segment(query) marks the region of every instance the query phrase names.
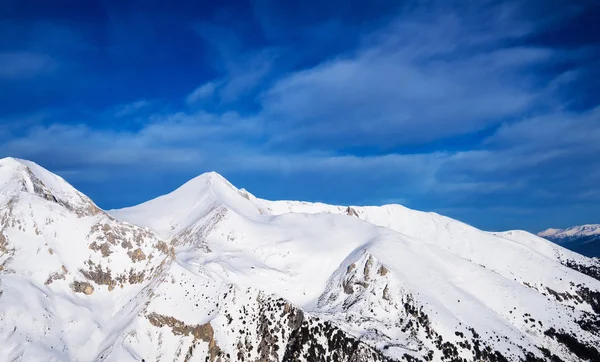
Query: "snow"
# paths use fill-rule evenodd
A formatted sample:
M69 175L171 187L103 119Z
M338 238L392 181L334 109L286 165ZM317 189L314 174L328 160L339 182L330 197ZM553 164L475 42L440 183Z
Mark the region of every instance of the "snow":
M587 236L596 235L600 235L600 224L585 224L587 225L576 226L564 229L556 229L550 228L537 234L542 237L547 237L555 239L560 239L580 237Z
M8 240L5 252L0 241L0 360L39 360L180 361L188 354L200 361L217 350L234 357L241 353L252 361L261 358L257 346L265 343L259 324L269 318L288 336L293 323L280 319L300 307L310 325L327 321L391 358L401 359L406 354L421 358L430 349L438 361L442 354L427 328L456 346L475 329L488 346L514 361L523 357L526 351L542 357L536 346L545 346L565 360L577 360L543 332L552 325L591 345L600 345L600 335L581 329L576 320L596 313L591 304L575 297L581 286L600 292L600 281L565 266L567 260L593 268L593 261L524 231L486 232L438 214L415 211L397 204L378 207L341 206L293 201L268 201L236 188L216 172L200 175L169 194L127 209L89 212L92 202L61 178L28 161L0 159L0 233ZM90 295L73 291L73 282L88 282L94 289ZM407 305L426 315L431 327L415 327L422 322ZM475 358L471 349L462 348L458 355L470 360ZM110 272L108 279L88 276L96 271ZM279 346L281 359L285 344L283 339L268 344ZM144 259L135 258L133 252L139 249ZM556 299L549 290L568 297ZM326 336L314 337L327 346Z
M201 175L189 181L171 193L149 201L134 207L109 211L113 216L124 219L133 224L150 227L162 237L167 239L182 232L200 219L213 208L222 204L235 205L240 208L235 210L241 214L251 216L259 212L243 201L244 197L227 181L221 176L213 171Z

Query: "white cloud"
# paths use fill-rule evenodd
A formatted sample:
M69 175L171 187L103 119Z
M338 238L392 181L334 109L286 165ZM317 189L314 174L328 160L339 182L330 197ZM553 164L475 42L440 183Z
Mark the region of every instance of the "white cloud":
M280 53L273 49L245 49L226 30L224 35L211 28L202 33L217 53L214 62L221 74L212 81L202 84L185 98L189 106L210 101L225 110L239 98L254 96L259 87L263 90L256 100L261 109L251 116L230 112L190 112L197 107L178 112L149 115L148 122L133 130L95 129L92 125L56 123L48 126L24 127L14 134L12 128L0 129L4 134L0 154L27 158L65 170L75 179L96 179L103 174L108 178L141 173L163 176L211 169L230 174L256 174L297 179L314 179L331 187L333 197L353 192L355 196L373 195L370 202L395 198L418 206L425 201L438 207L470 209L484 207L505 208L509 205L544 204L598 199L600 138L599 111L569 112L556 92L582 75L573 68L551 80L538 72L540 68L560 62L576 53L514 44L513 40L537 31L539 24L521 18L514 2L484 9L474 3L470 8L448 8L446 4L404 13L387 26L364 37L358 48L302 70L280 73L275 63ZM393 150L395 146L422 145L434 141L467 134L493 126L499 128L485 141L469 145L469 150L436 150L423 147L419 153L341 154L354 145ZM150 102L143 100L111 108L112 114L121 117L152 109ZM33 60L19 67L0 70L12 74L32 74L46 68Z
M186 103L190 104L194 104L205 100L209 100L213 98L217 84L216 82L207 82L198 87L193 91L186 97Z
M293 73L281 79L261 96L264 117L273 120L273 126L280 129L281 143L300 138L322 144L349 145L416 144L473 132L515 117L533 108L542 90L526 74L528 69L551 62L555 54L547 49L516 47L482 52L458 48L462 38L440 39L436 37L429 39L412 38L412 33L391 33L387 30L377 36L378 42L369 44L357 53L338 58L309 69ZM415 31L414 35L426 30L428 24ZM444 48L449 44L457 44L450 49Z
M545 205L573 202L591 202L598 198L597 186L600 182L600 173L589 171L600 169L597 138L600 127L598 114L596 110L579 115L564 114L546 118L527 118L518 123L502 127L490 137L483 149L466 151L373 155L341 155L330 152L317 152L306 149L290 153L276 148L265 148L263 140L269 136L261 118L245 118L235 113L217 114L202 112L193 113L157 114L150 118L150 123L135 131L117 131L94 129L84 125L55 124L30 128L19 136L13 135L0 145L0 156L14 156L31 159L59 170L68 170L73 180L89 180L90 171L98 179L117 178L121 175L150 174L158 176L213 170L227 174L249 175L257 174L275 177L310 178L340 186L331 196L338 197L341 192L354 192L357 197L371 197L357 202L374 203L390 200L391 195L417 206L427 202L436 207L501 207L518 204ZM363 195L360 190L370 190Z
M152 103L146 100L141 100L119 106L115 108L114 116L118 118L133 115L143 109L149 107Z

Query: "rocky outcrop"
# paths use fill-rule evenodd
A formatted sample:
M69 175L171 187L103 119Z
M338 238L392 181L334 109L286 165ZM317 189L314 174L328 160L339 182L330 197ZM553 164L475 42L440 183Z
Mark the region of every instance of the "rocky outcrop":
M359 217L359 216L356 210L353 208L349 206L348 206L345 211L346 215L350 216Z
M49 187L38 177L32 171L29 167L23 167L25 168L28 180L22 179L22 187L23 191L28 191L28 182L33 189L32 192L36 195L48 201L59 204L80 217L96 215L104 212L94 204L90 199L73 189L72 192L71 198L67 198L57 197Z
M222 353L216 342L213 329L210 323L206 323L202 325L189 325L172 317L150 312L146 317L151 324L157 327L169 327L174 335L185 336L192 336L194 341L188 352L188 358L192 356L195 344L199 341L202 341L208 343L208 354L205 360L213 362L217 360L217 357L221 357Z
M142 261L146 259L146 256L143 251L139 248L138 248L133 251L129 251L128 254L132 261L134 262L138 262Z
M63 265L60 272L56 272L51 274L48 278L45 283L45 285L49 285L55 281L58 280L65 280L68 272L67 268Z
M71 289L76 293L82 293L88 295L89 295L93 294L94 290L94 288L90 283L78 281L76 281L71 284Z

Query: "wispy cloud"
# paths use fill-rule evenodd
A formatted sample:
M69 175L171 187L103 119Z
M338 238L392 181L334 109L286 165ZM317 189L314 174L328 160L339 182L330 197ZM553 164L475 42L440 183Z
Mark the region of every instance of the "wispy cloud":
M0 79L11 80L29 79L41 74L51 72L56 66L56 62L50 57L43 54L27 52L7 52L3 53L0 53Z
M188 96L188 101L193 101L204 97L209 94L217 96L219 102L227 104L237 100L240 96L245 96L256 91L261 84L273 69L273 65L278 55L277 49L268 47L256 49L247 48L243 46L239 37L231 28L211 23L205 22L196 24L195 28L198 34L204 41L211 55L208 60L221 75L219 79L201 85Z
M564 62L564 52L559 53L549 48L509 45L512 37L525 35L533 29L512 16L509 9L496 9L504 12L501 20L477 9L446 9L442 12L426 8L403 14L387 27L365 37L362 47L355 52L345 54L312 68L298 71L280 79L262 94L261 101L265 118L276 120L272 125L280 130L279 142L289 142L292 138L319 143L320 147L339 146L417 144L474 132L517 118L538 108L543 98L554 97L546 87L548 75L540 76L537 70Z
M129 116L133 115L143 109L149 107L152 103L147 100L139 100L137 101L117 106L114 112L114 116L118 118Z
M123 131L97 130L83 125L73 126L58 124L45 127L34 127L26 134L3 143L0 152L52 163L66 162L96 169L105 169L109 174L114 166L158 172L216 169L226 173L253 172L273 174L318 174L324 177L344 178L350 175L376 175L404 186L402 197L413 199L439 197L438 203L456 205L483 195L502 195L509 204L523 198L541 203L567 201L575 195L593 195L600 178L587 170L600 168L599 160L593 156L600 152L596 141L600 130L600 120L596 109L580 115L569 114L557 115L551 119L531 118L502 127L483 143L490 145L486 149L454 152L433 152L410 154L388 154L367 156L351 155L340 155L330 152L281 152L261 146L265 138L272 137L260 118L246 118L233 113L219 115L203 112L193 113L157 114L151 117L152 121L136 131Z
M178 89L166 89L162 100L156 87L139 87L146 93L113 106L94 96L98 108L68 116L63 113L19 127L0 127L0 154L28 158L69 175L70 180L91 182L143 178L148 183L195 176L199 171L216 170L243 182L256 179L253 190L260 196L304 198L346 203L378 203L400 199L417 208L444 210L478 221L483 218L477 210L487 210L513 222L508 214L516 207L533 218L561 205L574 210L598 210L600 111L594 107L594 75L598 73L597 45L559 47L539 40L550 30L582 9L563 0L555 2L483 1L433 2L414 1L393 8L395 12L366 25L343 18L314 20L311 15L291 26L274 11L259 20L264 34L247 35L257 30L228 16L184 25L188 43L197 44L210 67L206 72L185 72ZM128 31L130 23L117 20L116 33L108 36L110 58L102 67L112 67L139 53L160 55L155 29L141 35ZM50 70L42 59L27 61L27 55L47 54L39 50L19 53L25 61L19 66L0 68L0 78L35 76ZM153 23L138 13L130 15L141 24ZM16 63L0 57L0 64ZM52 48L58 49L55 35ZM140 36L144 42L135 48Z
M216 84L215 82L208 82L203 84L197 88L186 97L186 102L189 104L194 104L199 102L203 100L210 100L213 96L215 92Z

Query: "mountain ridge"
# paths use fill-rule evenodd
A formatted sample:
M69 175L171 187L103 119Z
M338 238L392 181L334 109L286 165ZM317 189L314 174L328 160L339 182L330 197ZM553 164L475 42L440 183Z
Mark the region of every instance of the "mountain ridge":
M576 237L596 235L600 235L600 224L585 224L583 225L575 226L562 229L550 228L542 231L537 234L538 236L547 237L551 237L559 239L563 238Z
M599 358L600 335L600 263L524 231L489 233L437 214L414 211L396 204L382 207L338 206L289 201L267 201L235 187L217 173L202 174L168 194L134 207L119 210L80 212L79 193L64 181L39 172L46 192L33 192L22 179L24 162L0 160L0 194L10 195L0 209L0 360L105 361L403 361L483 360L490 361L574 361Z

